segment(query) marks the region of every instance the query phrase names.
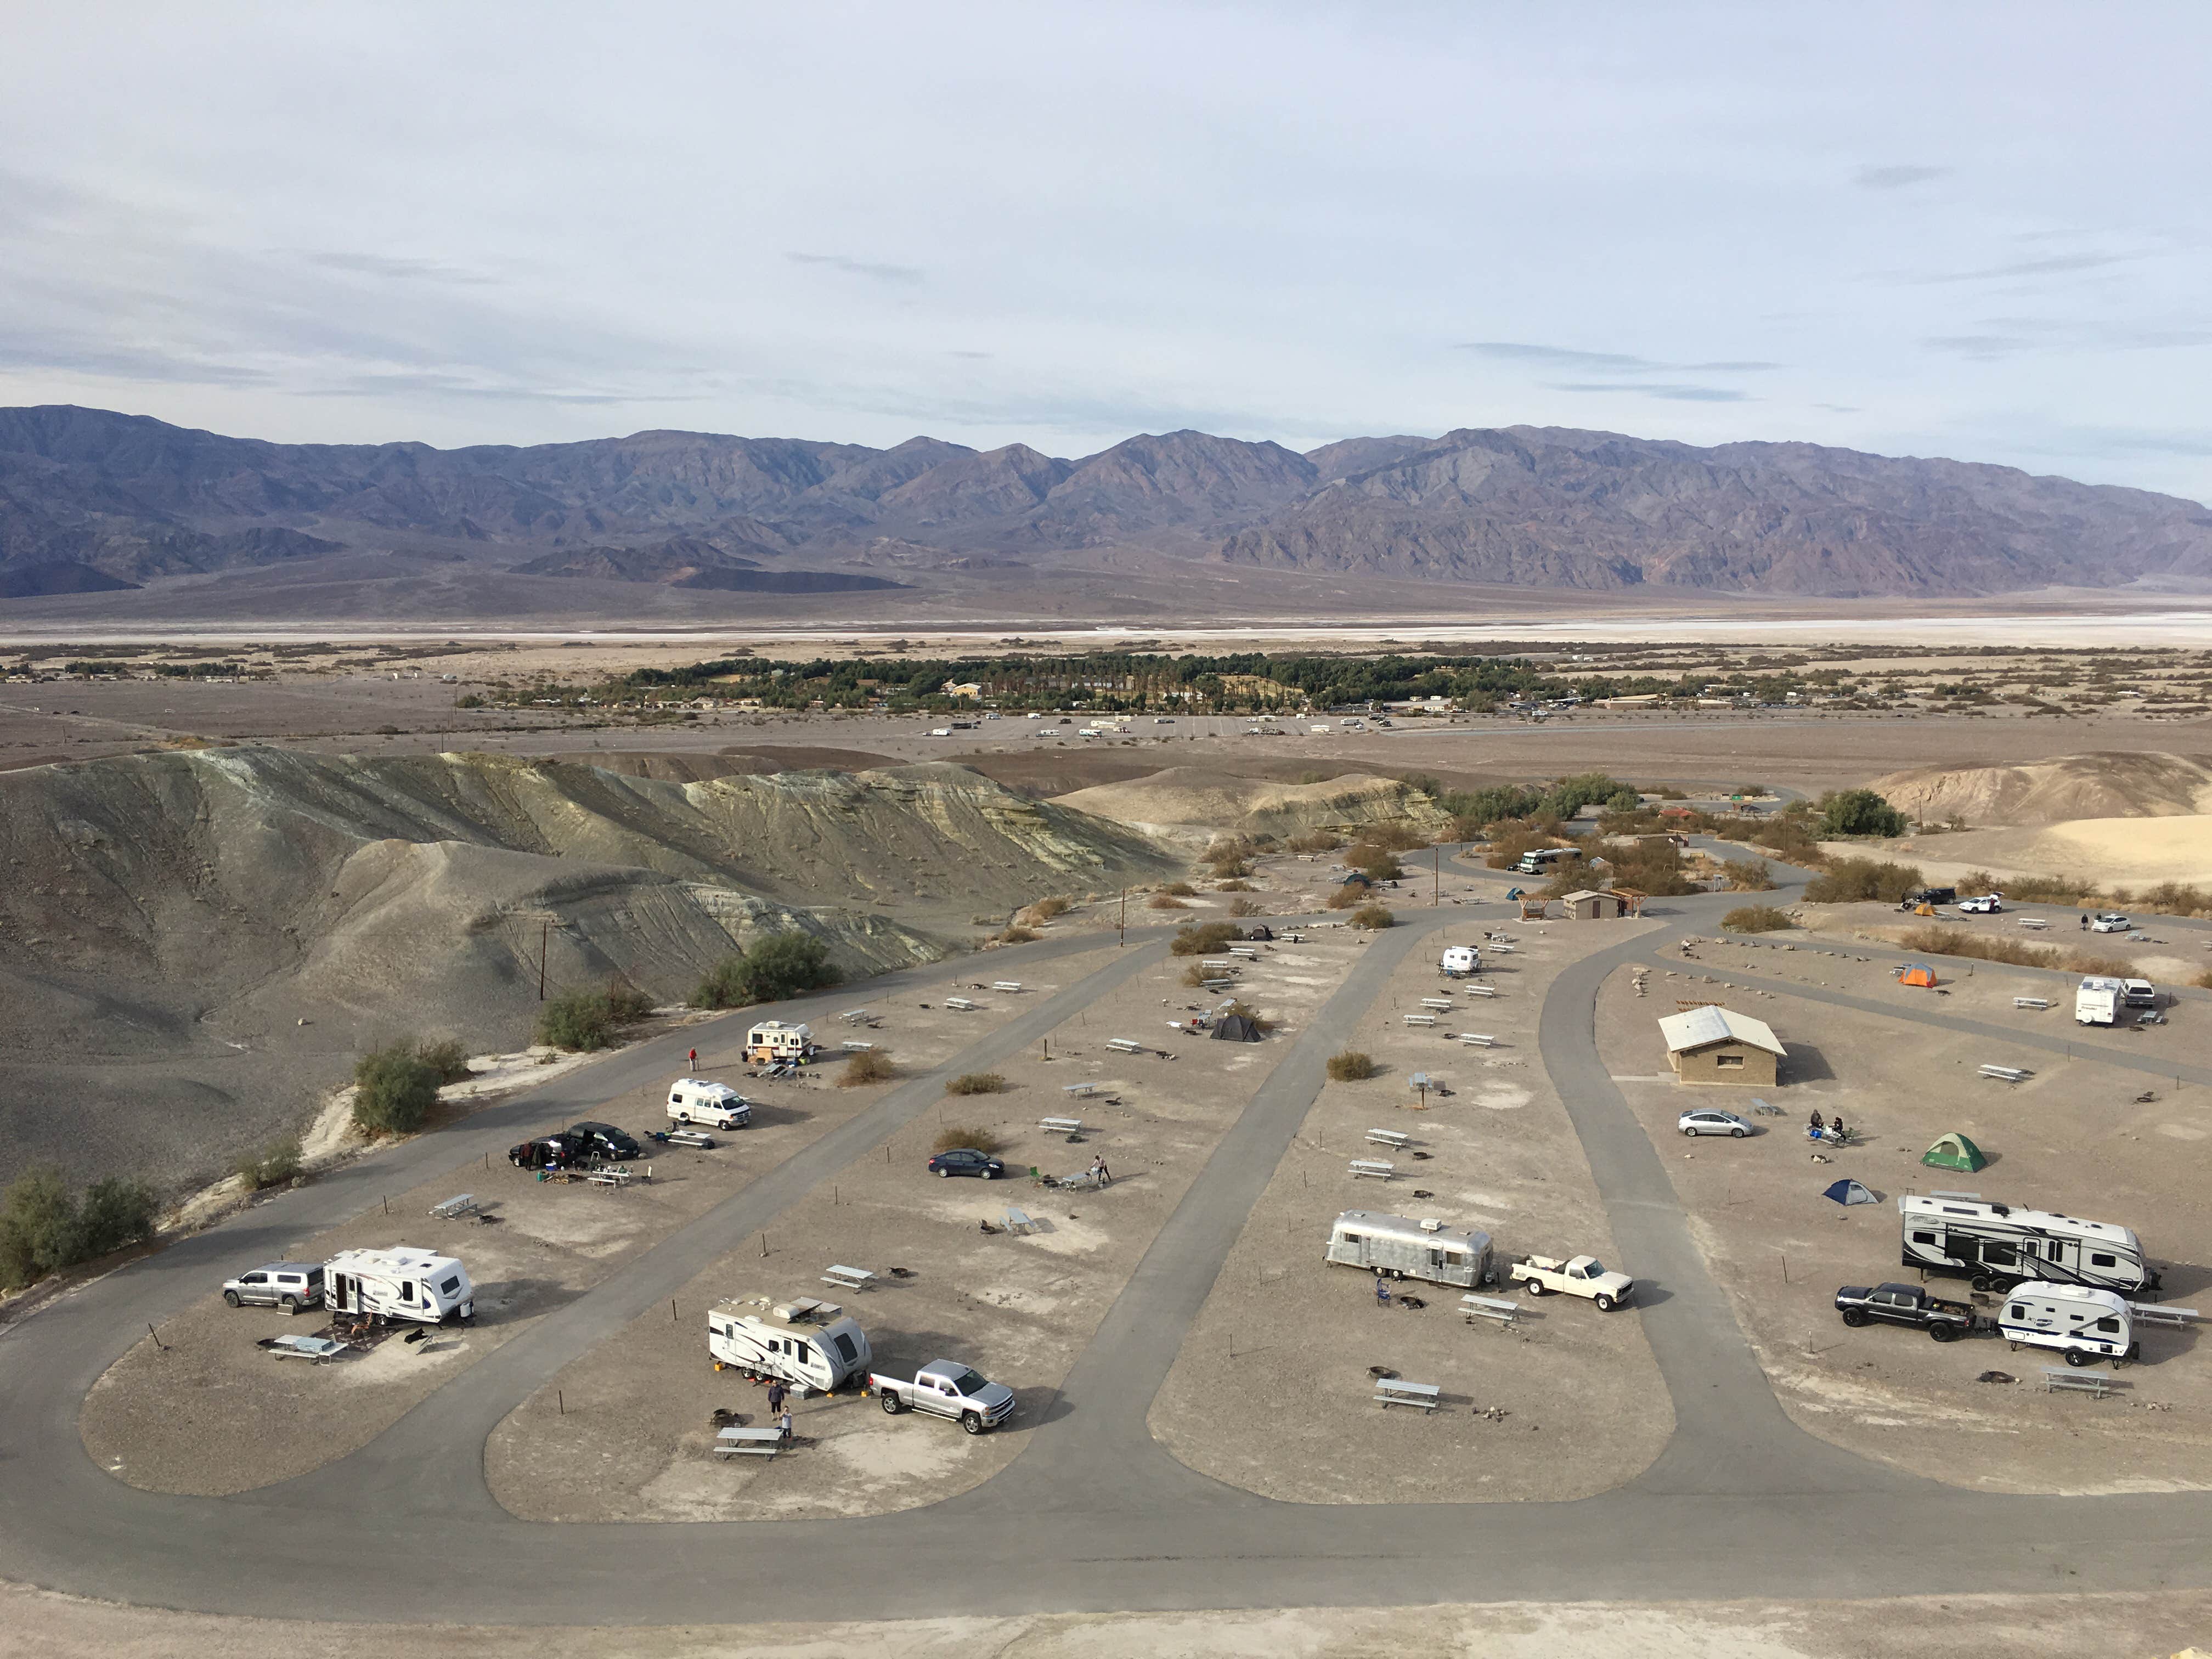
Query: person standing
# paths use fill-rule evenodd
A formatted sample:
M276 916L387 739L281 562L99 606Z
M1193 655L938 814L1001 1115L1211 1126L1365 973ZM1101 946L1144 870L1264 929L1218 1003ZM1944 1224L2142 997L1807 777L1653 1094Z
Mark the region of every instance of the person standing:
M774 1415L782 1412L787 1396L787 1390L782 1382L779 1380L770 1382L768 1395L768 1404L769 1414Z
M793 1437L793 1418L788 1410L785 1410L779 1415L778 1423L781 1440L788 1443Z
M697 1050L694 1048L689 1051L688 1066L690 1069L696 1071L697 1065L698 1058Z
M1378 1272L1376 1280L1376 1295L1378 1306L1387 1308L1390 1304L1390 1291L1388 1280Z

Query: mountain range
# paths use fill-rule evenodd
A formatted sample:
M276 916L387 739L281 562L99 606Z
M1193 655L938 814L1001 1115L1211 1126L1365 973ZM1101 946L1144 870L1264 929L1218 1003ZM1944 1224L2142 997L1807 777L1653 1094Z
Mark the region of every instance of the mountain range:
M1595 592L1662 592L1846 597L1996 594L2038 589L2212 584L2212 511L2180 498L1951 460L1891 458L1809 444L1747 442L1707 447L1577 429L1518 427L1348 439L1306 452L1191 431L1139 435L1073 460L1016 444L985 452L924 436L890 447L673 431L532 447L283 444L226 436L73 405L0 410L0 599L24 607L215 576L241 594L264 583L368 585L455 566L484 594L586 591L601 607L659 588L788 596L1036 585L1091 577L1115 563L1231 583L1294 574L1355 584L1464 584Z

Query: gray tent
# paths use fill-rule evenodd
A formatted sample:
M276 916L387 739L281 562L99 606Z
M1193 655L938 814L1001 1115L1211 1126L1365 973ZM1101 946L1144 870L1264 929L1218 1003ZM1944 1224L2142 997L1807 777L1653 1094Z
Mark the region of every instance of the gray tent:
M1836 1181L1824 1189L1824 1196L1841 1205L1847 1206L1879 1203L1880 1200L1869 1188L1856 1180L1847 1178Z
M1214 1040L1252 1042L1261 1041L1262 1034L1252 1018L1240 1013L1232 1013L1225 1016L1217 1023L1211 1035Z

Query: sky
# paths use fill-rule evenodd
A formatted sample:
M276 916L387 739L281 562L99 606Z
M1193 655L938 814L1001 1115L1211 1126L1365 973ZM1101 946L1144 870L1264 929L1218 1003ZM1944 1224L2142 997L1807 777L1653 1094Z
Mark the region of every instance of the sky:
M1344 436L1526 423L1596 428L1700 444L1779 439L1989 462L2212 500L2211 11L2201 6L1344 5L566 5L79 4L15 10L0 62L0 404L78 403L279 441L537 443L665 427L888 445L915 434L1081 456L1136 432L1193 428L1304 449Z

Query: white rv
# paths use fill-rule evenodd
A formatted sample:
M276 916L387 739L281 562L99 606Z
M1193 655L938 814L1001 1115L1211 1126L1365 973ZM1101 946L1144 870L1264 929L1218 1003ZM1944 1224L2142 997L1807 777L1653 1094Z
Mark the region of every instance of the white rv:
M2110 1025L2115 1024L2124 993L2124 982L2117 978L2093 975L2083 979L2077 988L2075 1015L2077 1024Z
M1412 1278L1468 1289L1492 1282L1493 1276L1490 1235L1480 1231L1456 1231L1446 1229L1442 1222L1353 1211L1341 1213L1334 1225L1325 1260L1402 1279Z
M326 1304L331 1312L372 1316L432 1324L473 1317L473 1285L459 1260L403 1244L386 1249L356 1249L340 1252L323 1265Z
M2129 1305L2112 1291L2061 1283L2031 1280L2013 1287L1997 1316L1998 1331L2011 1344L2057 1350L2069 1365L2081 1366L2104 1361L2124 1363L2138 1357L2139 1345L2133 1338Z
M1903 1265L1929 1272L1970 1277L1976 1290L2001 1289L2025 1280L2065 1282L2130 1295L2155 1293L2160 1276L2146 1263L2137 1235L2123 1226L1964 1197L1907 1194L1899 1197Z
M718 1370L728 1367L756 1379L778 1381L803 1389L830 1394L854 1377L866 1378L872 1355L861 1326L848 1316L819 1324L811 1317L823 1305L804 1297L777 1304L764 1297L724 1304L709 1310L708 1348Z
M761 1022L750 1029L746 1041L746 1059L756 1061L801 1061L815 1054L817 1047L810 1026L803 1023L789 1023L772 1019Z
M1440 970L1449 976L1480 972L1480 948L1473 945L1453 945L1446 948L1441 955Z

